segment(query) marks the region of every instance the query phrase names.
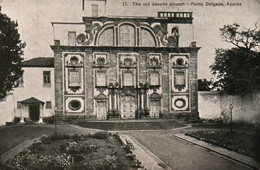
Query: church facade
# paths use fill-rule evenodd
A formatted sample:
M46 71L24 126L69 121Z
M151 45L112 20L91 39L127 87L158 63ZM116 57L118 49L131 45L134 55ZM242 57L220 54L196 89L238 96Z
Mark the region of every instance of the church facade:
M197 54L199 49L194 41L186 46L182 46L182 36L185 37L185 32L181 29L191 28L193 17L191 12L158 12L157 17L116 17L92 15L91 17L83 17L83 21L84 31L78 32L71 30L67 31L68 44L62 44L57 38L51 47L54 52L55 94L55 102L57 116L63 119L69 117L81 117L87 119L95 119L99 120L114 119L132 119L155 118L165 118L183 116L194 119L199 117L198 112L197 69ZM96 7L92 5L94 12Z

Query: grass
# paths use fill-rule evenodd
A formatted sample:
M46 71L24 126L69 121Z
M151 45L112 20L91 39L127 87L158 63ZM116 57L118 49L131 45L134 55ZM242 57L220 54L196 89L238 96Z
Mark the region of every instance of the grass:
M180 123L174 120L163 120L161 121L145 121L141 122L137 121L121 121L115 122L95 121L91 122L91 121L84 122L80 122L76 123L76 125L87 128L101 129L104 130L119 130L117 131L124 130L158 130L162 129L166 130L167 129L171 129L181 127L183 127L184 126Z
M94 134L84 135L72 135L74 136L58 134L49 137L43 136L40 142L34 144L26 150L19 154L14 159L9 161L8 164L12 167L16 169L88 169L104 169L108 170L123 169L136 169L134 161L127 157L126 158L127 151L122 147L117 135L111 135L106 132L98 132Z
M221 128L221 126L217 129L209 129L194 131L189 132L185 133L185 135L193 137L199 140L201 140L233 151L252 157L260 161L259 152L259 136L258 131L260 130L257 130L251 127L237 127L231 132L227 127Z
M35 138L44 135L44 134L49 135L53 133L54 131L54 126L52 125L17 125L13 126L6 126L0 127L0 155L21 143L27 140ZM58 132L62 133L71 134L79 133L80 134L83 132L75 128L72 128L67 125L58 125ZM88 130L85 130L85 133L89 133L92 131Z

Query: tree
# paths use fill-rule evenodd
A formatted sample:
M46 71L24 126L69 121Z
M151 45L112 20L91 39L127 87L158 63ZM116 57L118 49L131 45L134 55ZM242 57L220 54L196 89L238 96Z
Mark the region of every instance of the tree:
M215 56L215 62L210 67L212 73L217 76L217 81L213 82L214 87L220 87L229 94L238 95L242 96L256 88L260 87L260 53L256 51L257 47L259 46L260 40L260 30L257 30L256 25L254 29L250 29L240 30L240 27L237 23L232 25L226 25L220 29L222 37L228 42L234 45L235 47L231 49L216 49Z
M23 73L21 66L23 59L21 56L23 55L23 49L25 48L26 44L20 40L20 35L18 32L18 23L13 21L6 15L0 12L0 66L0 98L1 98L5 97L7 93L15 87L15 83L16 81Z
M212 86L211 88L213 82L211 80L209 81L205 79L198 79L198 91L211 91L212 90Z

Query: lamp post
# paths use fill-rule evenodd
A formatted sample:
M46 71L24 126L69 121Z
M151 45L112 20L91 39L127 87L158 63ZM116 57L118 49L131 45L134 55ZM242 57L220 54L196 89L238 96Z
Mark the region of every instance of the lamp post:
M56 120L57 114L56 116L57 108L55 105L54 110L54 117L55 129L55 133L54 131L55 135L57 135L57 125Z
M231 104L229 105L230 113L230 128L231 134L233 132L232 125L232 113L233 105Z

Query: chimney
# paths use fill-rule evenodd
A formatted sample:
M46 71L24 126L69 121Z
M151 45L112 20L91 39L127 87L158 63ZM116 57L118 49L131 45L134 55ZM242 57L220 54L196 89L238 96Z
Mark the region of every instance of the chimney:
M60 46L60 40L54 40L54 45L56 46Z
M196 47L196 42L191 42L190 47Z
M75 46L76 44L76 32L74 31L69 31L68 34L68 45L71 46Z
M98 17L98 6L99 8L98 4L93 4L91 5L92 9L92 17Z

